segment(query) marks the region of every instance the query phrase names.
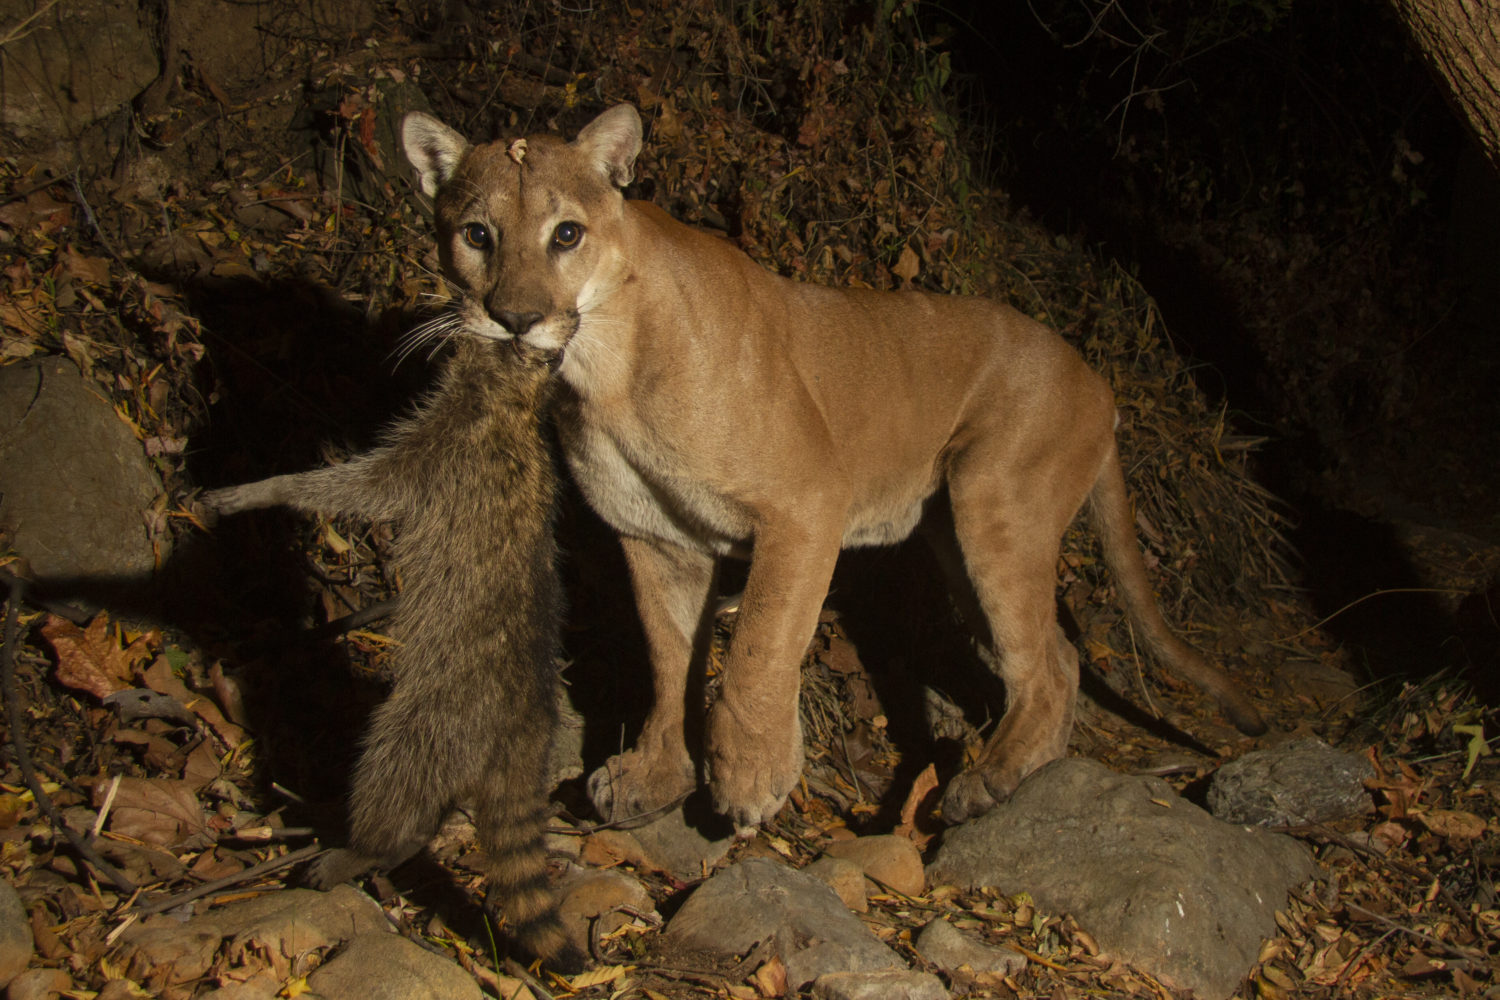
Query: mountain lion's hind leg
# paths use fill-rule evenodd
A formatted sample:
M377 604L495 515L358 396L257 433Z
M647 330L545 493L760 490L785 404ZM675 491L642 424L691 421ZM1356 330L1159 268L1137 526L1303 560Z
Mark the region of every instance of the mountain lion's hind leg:
M1002 498L966 496L956 483L953 488L955 528L978 602L987 621L1006 695L1006 711L973 765L950 782L942 803L943 818L952 824L982 814L1008 797L1029 773L1064 754L1071 731L1078 684L1076 651L1062 649L1056 620L1054 575L1062 527L1044 515L1037 524L1024 517L1007 517L1004 512L1019 509Z
M692 670L702 670L712 632L711 600L717 564L712 556L653 541L622 536L621 541L630 570L637 605L650 653L654 695L653 705L634 748L614 756L588 778L588 792L598 814L608 821L622 821L668 805L697 786L697 772L688 745L701 746L703 704L701 684L689 684Z

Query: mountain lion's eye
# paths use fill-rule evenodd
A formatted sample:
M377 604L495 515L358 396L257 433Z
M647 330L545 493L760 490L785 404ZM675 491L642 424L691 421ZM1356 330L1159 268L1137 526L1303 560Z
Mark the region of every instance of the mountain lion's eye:
M461 231L464 241L471 247L478 250L484 250L489 248L491 244L491 236L486 226L476 222L472 222L463 226Z
M577 246L582 239L584 228L580 223L568 221L559 224L554 231L553 240L554 245L560 249L571 249Z

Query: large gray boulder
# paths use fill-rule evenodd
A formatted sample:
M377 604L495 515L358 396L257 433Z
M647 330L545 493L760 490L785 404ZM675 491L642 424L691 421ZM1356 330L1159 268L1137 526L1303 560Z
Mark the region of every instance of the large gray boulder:
M97 385L82 376L70 360L52 357L39 363L26 363L0 368L0 527L11 534L14 550L26 559L35 577L43 582L81 577L105 578L118 582L150 578L157 561L144 516L162 487L140 444Z
M1073 915L1104 950L1179 989L1192 989L1201 1000L1229 997L1255 963L1262 939L1276 933L1274 914L1289 889L1316 874L1308 849L1288 837L1226 824L1181 798L1160 778L1123 776L1096 762L1077 758L1055 761L1029 777L1009 800L982 817L950 830L928 870L931 883L993 887L1007 894L1028 892L1042 911Z

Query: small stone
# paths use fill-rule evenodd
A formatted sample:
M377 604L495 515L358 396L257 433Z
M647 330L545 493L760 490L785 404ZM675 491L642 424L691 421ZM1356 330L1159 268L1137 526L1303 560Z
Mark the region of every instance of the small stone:
M669 924L664 936L667 947L693 955L705 955L716 960L742 958L767 942L786 967L788 987L797 991L826 973L904 968L902 962L852 913L829 887L808 874L767 859L748 859L726 869L695 889Z
M0 880L0 987L4 986L26 969L32 956L33 941L29 917L16 890L8 881Z
M544 835L544 846L549 856L564 858L574 862L580 860L584 838L574 834L549 832Z
M907 896L920 896L925 886L925 874L920 853L913 842L907 838L894 835L878 835L831 843L825 852L830 856L849 861L855 865L883 891L887 888Z
M11 980L6 992L6 1000L56 1000L63 991L73 989L74 985L70 976L61 969L49 968L38 968L24 971Z
M550 785L554 788L563 782L580 777L584 772L582 755L585 720L571 702L565 685L557 685L558 723L553 736L548 763Z
M397 934L380 933L357 936L308 978L308 988L328 1000L483 1000L483 994L474 979L457 964Z
M825 855L802 870L832 888L850 910L857 913L865 913L869 909L865 876L858 866L845 859Z
M990 973L1003 976L1016 974L1024 969L1027 958L1012 949L990 945L976 940L939 918L928 923L918 935L915 946L918 953L947 972L956 973L966 967L974 974Z
M1371 761L1361 756L1336 750L1317 738L1309 738L1246 754L1218 769L1206 797L1211 814L1227 822L1259 826L1296 826L1330 821L1360 814L1370 808L1370 797L1362 782L1375 776Z
M658 819L630 831L642 850L645 866L687 882L700 881L722 861L735 842L732 826L721 817L688 808L696 803L691 799L681 808L673 809Z
M582 863L596 867L611 867L621 864L652 870L646 859L645 849L628 830L605 829L587 835L582 841L579 857Z
M906 970L891 970L872 972L842 972L823 975L814 982L812 992L815 1000L948 1000L949 995L941 980L931 974Z
M616 869L598 870L574 866L557 885L558 914L571 940L585 955L590 953L589 945L594 923L600 920L599 934L607 934L635 919L627 910L645 915L654 914L654 902L639 881L625 872Z

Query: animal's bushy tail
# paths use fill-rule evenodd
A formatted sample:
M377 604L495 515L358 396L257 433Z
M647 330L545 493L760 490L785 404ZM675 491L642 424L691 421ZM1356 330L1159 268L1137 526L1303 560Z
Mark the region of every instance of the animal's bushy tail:
M1139 639L1152 656L1217 699L1227 717L1242 733L1258 735L1266 731L1266 724L1256 707L1222 670L1208 663L1198 652L1179 638L1164 621L1154 596L1134 528L1134 517L1117 451L1113 447L1090 495L1091 518L1102 545L1105 562L1114 576L1128 617Z
M454 801L456 775L444 765L452 766L447 729L424 723L423 713L431 710L411 687L398 682L392 693L372 714L362 753L355 767L350 798L350 845L358 852L393 864L423 848L437 832Z
M514 787L507 793L482 790L474 803L476 828L479 832L480 845L487 857L487 894L492 907L503 918L508 935L532 955L543 960L549 966L563 972L577 971L587 963L583 948L571 938L559 915L556 900L548 881L546 849L544 839L549 812L544 794L516 796Z

